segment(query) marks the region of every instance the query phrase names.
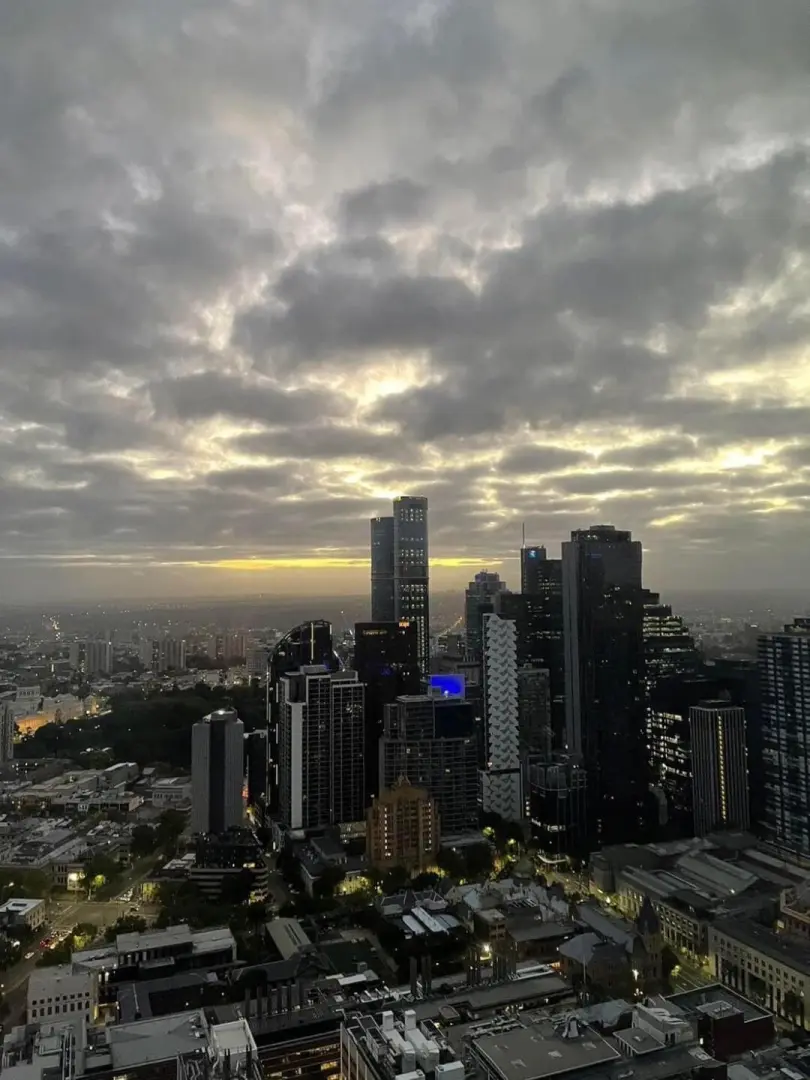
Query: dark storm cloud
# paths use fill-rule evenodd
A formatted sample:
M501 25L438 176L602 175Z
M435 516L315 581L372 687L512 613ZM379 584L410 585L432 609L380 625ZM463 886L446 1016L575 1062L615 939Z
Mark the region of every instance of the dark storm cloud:
M769 543L775 574L793 574L805 547L810 383L804 358L808 342L810 9L804 0L600 0L584 10L569 0L524 0L446 0L375 5L368 0L281 0L271 5L109 0L10 4L0 19L0 553L16 559L14 577L0 576L0 591L38 587L23 558L192 559L296 555L322 546L363 554L369 516L394 490L425 490L432 498L433 553L493 558L515 549L520 518L551 544L585 519L613 518L646 538L653 570L697 580L703 571L683 556L704 547L729 554L721 566L729 582L747 583L751 554Z

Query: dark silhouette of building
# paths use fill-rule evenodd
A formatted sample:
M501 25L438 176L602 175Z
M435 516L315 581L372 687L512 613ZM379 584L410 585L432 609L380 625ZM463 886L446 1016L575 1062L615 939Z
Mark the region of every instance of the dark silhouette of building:
M732 704L741 706L745 710L749 789L749 805L752 825L758 826L763 822L765 797L765 773L763 735L763 719L761 701L759 665L755 659L724 657L714 659L705 665L705 672L717 682L719 695L726 697Z
M395 600L394 577L395 558L394 539L394 517L373 517L370 522L371 540L371 617L374 622L393 622L395 618Z
M521 549L521 593L525 595L532 595L542 591L541 565L546 559L547 555L546 548L541 545L528 545L524 543Z
M476 574L474 580L470 582L465 592L465 652L468 659L472 659L480 663L483 655L483 618L485 614L493 613L495 598L506 591L506 583L501 580L498 573L484 570Z
M261 729L245 735L245 753L248 806L255 810L262 821L267 808L268 770L268 733L266 729Z
M693 785L693 807L695 835L702 836L719 829L747 830L750 824L745 715L744 710L723 700L709 700L692 707L690 713Z
M563 861L570 856L584 858L588 852L588 835L586 825L587 799L587 778L584 768L562 753L547 757L539 756L526 762L526 801L532 837L544 858L550 862Z
M191 824L193 832L203 834L218 834L242 825L244 813L243 796L244 766L244 726L234 709L223 708L209 714L193 725L191 736L192 760L192 803Z
M629 533L601 525L572 533L571 541L563 544L563 604L565 639L566 707L566 738L568 752L582 759L588 772L588 818L594 846L637 839L642 835L649 811L645 710L642 570L642 547Z
M419 694L421 683L418 662L418 640L415 623L403 622L373 622L356 624L353 666L361 683L366 685L365 710L365 743L366 789L368 799L379 794L379 740L383 735L384 708L402 695Z

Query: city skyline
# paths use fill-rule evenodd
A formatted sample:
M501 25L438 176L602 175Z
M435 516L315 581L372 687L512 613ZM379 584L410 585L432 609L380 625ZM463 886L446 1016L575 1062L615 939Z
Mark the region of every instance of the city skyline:
M182 0L166 5L46 1L18 6L4 28L0 208L0 261L7 303L0 314L0 596L8 602L269 592L315 596L364 592L368 520L405 492L431 501L432 588L462 588L475 568L497 569L518 548L522 522L528 539L554 548L574 530L608 520L643 540L648 578L658 589L747 587L788 588L805 578L810 479L806 194L810 167L804 3L624 1L538 5L534 0L235 4Z

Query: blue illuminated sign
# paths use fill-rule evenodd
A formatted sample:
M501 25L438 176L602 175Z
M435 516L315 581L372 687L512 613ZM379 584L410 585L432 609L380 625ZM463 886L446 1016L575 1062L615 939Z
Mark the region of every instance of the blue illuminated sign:
M446 674L431 674L429 684L431 692L436 695L448 698L465 698L465 678L463 674L451 673Z

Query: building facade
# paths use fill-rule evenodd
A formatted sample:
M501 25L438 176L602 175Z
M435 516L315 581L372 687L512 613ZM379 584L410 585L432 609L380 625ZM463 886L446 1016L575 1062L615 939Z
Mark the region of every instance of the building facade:
M745 831L750 826L745 714L743 709L723 701L706 701L690 709L692 761L693 807L695 835L704 836L715 830L730 829Z
M796 619L781 632L760 636L758 643L758 659L761 701L764 778L764 831L774 844L810 856L810 619Z
M520 821L523 817L521 774L518 675L516 623L495 614L485 614L482 619L483 633L484 680L486 710L486 761L482 776L482 804L485 812L497 814L506 821Z
M12 761L14 756L14 740L16 732L15 714L12 702L8 700L0 700L0 763L7 763Z
M506 591L506 585L497 573L484 570L476 574L474 580L470 582L465 592L465 651L467 658L480 662L483 658L483 619L486 614L494 611L495 597Z
M168 671L183 671L186 667L186 641L177 639L166 638L145 641L142 645L140 656L142 663L146 670L154 674L162 674Z
M192 727L192 803L191 824L193 832L201 834L220 834L231 828L242 826L244 812L243 797L244 767L244 726L234 709L221 709L210 714Z
M643 828L648 788L648 764L646 747L641 543L611 526L598 526L572 533L571 541L563 544L563 598L565 646L566 708L566 741L568 753L582 758L588 773L588 816L592 829L594 845L635 838Z
M292 830L306 830L363 821L366 806L364 757L365 751L364 713L365 688L355 671L332 672L322 665L305 666L298 672L282 678L280 686L279 756L279 810L282 823Z
M446 699L425 695L401 696L386 709L383 737L380 742L380 779L384 787L391 787L403 776L415 786L426 789L436 801L443 835L461 835L474 827L478 816L478 747L474 712L470 702L462 699Z
M524 544L521 548L521 593L525 595L539 595L543 590L542 564L547 558L547 552L545 546L539 545L528 545Z
M370 523L371 578L371 620L376 623L390 623L395 621L394 563L394 516L371 518Z
M427 679L430 671L429 553L428 540L428 501L426 497L402 496L394 500L393 508L394 528L394 620L414 622L417 630L417 644L420 672L423 679Z
M434 865L439 848L440 824L436 802L425 789L412 786L407 779L401 778L390 788L384 789L373 802L367 813L367 852L369 864L380 869L402 866L415 873Z
M70 645L69 655L71 668L86 677L111 674L112 670L112 646L108 641L85 641L75 642Z
M355 625L353 668L366 688L365 705L365 738L364 745L366 778L365 785L368 798L379 794L379 741L383 733L384 709L402 695L419 693L421 686L416 625L408 621L359 623Z

